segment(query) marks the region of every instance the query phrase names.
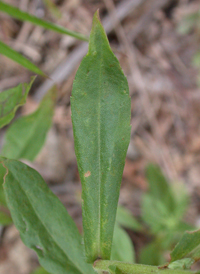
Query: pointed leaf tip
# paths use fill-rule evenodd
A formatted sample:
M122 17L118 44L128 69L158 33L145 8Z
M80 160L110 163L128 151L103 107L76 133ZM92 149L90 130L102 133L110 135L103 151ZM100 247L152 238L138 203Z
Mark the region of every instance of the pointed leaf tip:
M94 20L101 22L100 17L99 10L98 8L94 15L94 19L93 17L94 21L96 21Z

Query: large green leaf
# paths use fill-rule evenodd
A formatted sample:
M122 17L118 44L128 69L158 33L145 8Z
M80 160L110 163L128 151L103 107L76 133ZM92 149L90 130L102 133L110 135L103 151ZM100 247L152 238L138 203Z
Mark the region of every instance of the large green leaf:
M111 260L123 261L124 262L134 263L135 261L135 254L133 244L129 236L126 231L116 224L114 229L113 242L112 250L111 255Z
M6 2L0 1L0 11L8 14L14 18L18 19L19 20L31 22L31 23L42 27L46 29L50 30L63 34L69 35L76 38L81 40L88 41L88 38L85 36L79 33L72 31L69 30L63 27L41 19L35 16L20 10L17 8L5 3Z
M185 232L182 237L178 244L176 245L174 249L171 253L171 262L172 262L186 258L190 258L196 261L200 260L200 230L196 230L198 231L189 232Z
M94 273L92 266L86 263L84 259L84 255L83 246L81 242L81 237L75 224L60 201L50 190L43 179L38 172L24 164L16 160L11 160L4 158L0 159L7 171L7 175L5 178L4 187L7 203L11 213L15 226L19 230L22 240L26 246L36 251L41 265L49 272L53 274L90 274Z
M22 55L16 51L11 48L7 45L1 41L0 42L0 54L4 55L9 58L26 68L35 73L44 76L46 76L39 68L26 58ZM0 4L1 6L1 1Z
M84 238L87 258L90 263L99 258L110 259L113 232L121 181L127 149L130 139L130 100L127 80L122 71L118 61L111 50L104 30L99 20L98 13L95 13L93 21L93 25L90 37L89 50L87 54L83 59L77 72L73 86L71 101L72 117L75 145L75 149L82 186L82 199Z
M15 113L19 106L20 106L26 103L26 99L31 87L35 78L34 76L29 84L25 83L22 84L22 83L15 87L8 90L6 90L0 93L0 128L1 128L9 123L14 117Z
M2 153L3 156L14 159L27 159L33 161L39 152L43 145L45 141L46 135L52 123L52 119L54 111L54 107L56 96L56 89L57 88L53 87L44 98L35 112L27 116L24 116L15 121L8 129L5 135L5 145L3 146Z

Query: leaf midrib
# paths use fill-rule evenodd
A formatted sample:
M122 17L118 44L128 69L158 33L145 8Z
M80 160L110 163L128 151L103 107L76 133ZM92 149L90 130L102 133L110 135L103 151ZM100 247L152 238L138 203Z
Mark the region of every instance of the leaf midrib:
M98 142L99 164L99 217L98 232L98 236L99 240L98 245L98 254L100 258L101 256L101 183L102 179L101 172L101 98L102 80L101 82L102 76L102 42L101 40L100 60L100 64L99 81L99 90L98 111Z

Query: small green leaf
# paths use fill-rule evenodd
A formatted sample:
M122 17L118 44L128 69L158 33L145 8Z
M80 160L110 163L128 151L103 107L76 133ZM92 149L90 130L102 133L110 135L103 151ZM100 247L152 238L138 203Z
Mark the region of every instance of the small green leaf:
M8 171L3 185L8 206L10 210L15 226L19 230L21 238L25 245L36 251L41 265L49 272L53 274L90 274L94 273L92 266L86 263L85 264L83 246L81 242L81 237L75 224L60 201L50 190L43 179L37 171L18 161L1 158L0 160Z
M184 233L181 239L174 249L171 253L171 262L178 261L176 260L181 260L185 258L190 258L194 260L195 262L199 260L200 260L200 230L196 230L198 231L188 232L188 231Z
M185 259L178 260L173 262L168 265L168 268L171 269L190 269L192 265L195 261L193 259L189 258L185 258Z
M161 201L169 211L174 211L175 205L173 194L170 186L168 182L162 172L159 166L153 164L149 164L146 169L146 175L149 185L149 193L153 198Z
M82 186L82 197L84 240L88 262L92 262L99 258L109 259L111 254L112 240L119 193L126 154L130 138L130 100L127 80L122 71L118 61L111 50L104 30L99 20L98 12L94 16L92 29L90 37L89 48L88 54L84 57L78 70L74 81L71 100L72 117L75 145L75 149Z
M14 18L18 19L19 20L31 22L32 24L37 25L46 29L50 30L63 34L71 36L84 41L88 41L88 38L85 36L79 33L72 31L69 30L63 27L41 19L35 16L20 10L17 8L5 3L6 2L0 1L0 11L6 13Z
M131 213L131 212L124 207L122 206L118 206L117 210L116 221L122 226L126 228L131 229L134 231L142 231L143 229L143 227Z
M35 271L30 274L49 274L49 272L47 272L44 268L40 267L38 267Z
M187 209L189 204L189 197L188 192L184 184L182 184L179 182L174 182L172 189L175 202L174 214L176 219L178 220L182 220L183 217L186 212Z
M26 103L26 99L31 87L33 82L35 79L35 77L32 77L32 79L30 83L28 84L26 83L20 84L17 86L8 90L6 90L0 93L0 128L1 128L6 125L14 118L16 110L18 109L18 107Z
M162 173L160 168L157 165L149 164L146 170L146 174L149 184L149 192L143 195L142 200L142 219L148 224L150 228L153 233L158 233L163 230L168 231L175 231L179 225L185 211L187 205L188 199L183 193L184 188L181 188L177 194L172 189L171 185L167 181L165 177Z
M16 62L26 68L35 73L46 77L45 73L42 72L39 68L26 58L22 55L16 51L11 48L7 45L1 41L0 42L0 54L1 54ZM1 3L0 1L0 5L1 7Z
M135 254L133 244L129 236L126 231L116 224L115 226L113 238L113 243L111 255L111 260L123 261L124 262L134 263L135 261Z
M144 194L142 198L142 204L141 202L142 212L142 218L144 222L149 225L150 229L153 233L158 233L161 231L166 230L164 231L174 230L177 224L177 221L174 215L171 214L165 206L160 200L157 200L149 194Z
M43 99L38 108L35 112L27 116L24 116L15 121L8 129L5 135L5 144L2 150L2 156L4 156L13 159L25 159L33 161L39 152L43 145L45 141L46 135L51 126L56 96L56 89L54 86Z

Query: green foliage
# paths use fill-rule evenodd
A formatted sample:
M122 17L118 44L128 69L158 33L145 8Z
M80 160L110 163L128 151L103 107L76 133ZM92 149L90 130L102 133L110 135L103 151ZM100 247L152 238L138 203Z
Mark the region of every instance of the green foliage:
M108 267L109 271L110 274L114 274L118 272L119 270L116 266L112 265Z
M3 184L2 186L3 179L6 173L6 169L1 165L0 166L0 224L3 225L8 225L12 223L12 220L9 211L7 207L5 196L3 190Z
M162 203L168 211L173 211L175 204L174 198L170 186L169 188L169 184L167 181L165 177L162 173L161 168L160 170L159 166L153 164L149 164L146 169L146 177L148 181L149 185L149 194L151 197L157 201L163 202Z
M198 231L189 232L185 232L182 237L180 241L175 247L173 251L171 253L171 262L175 262L175 261L184 259L185 258L189 258L195 261L198 261L200 258L200 230L196 230Z
M0 93L0 114L1 112L0 121L0 128L1 128L9 123L14 117L15 113L19 107L20 106L24 104L25 104L27 96L29 92L35 78L34 76L29 84L23 83L25 84L20 84L12 89L6 90Z
M110 257L115 219L120 187L125 158L130 138L130 100L127 81L119 65L118 61L112 52L103 28L96 13L93 20L93 25L90 37L89 50L86 56L82 61L80 66L77 72L73 86L71 101L72 117L75 145L75 149L82 186L82 198L84 238L87 259L90 263L98 258L109 259Z
M140 258L139 262L140 264L151 265L161 265L165 263L165 261L163 257L163 253L162 242L161 243L159 238L159 240L155 239L155 240L145 246L142 250L140 254Z
M150 233L153 237L153 241L151 242L141 250L140 257L140 263L152 265L156 265L163 264L164 262L163 254L168 250L180 239L181 233L187 229L194 229L189 225L183 222L182 220L187 208L188 204L188 196L185 190L183 185L176 183L176 189L171 186L167 181L160 168L153 164L149 164L146 170L146 174L149 185L149 192L143 195L141 204L142 210L142 219L149 227ZM152 256L147 255L152 253Z
M35 271L30 274L49 274L49 272L48 272L44 269L42 267L38 267Z
M122 207L117 208L120 186L127 148L130 138L130 101L127 81L116 58L111 50L103 28L96 13L93 20L93 25L90 37L89 52L83 60L75 78L71 100L72 110L72 117L77 161L82 184L84 244L75 224L60 201L50 190L38 172L19 161L0 157L0 222L7 224L13 221L19 231L23 242L37 253L41 267L32 274L87 274L107 272L113 274L186 274L196 273L189 270L192 264L200 259L200 230L193 232L185 232L182 238L171 253L171 262L161 267L146 265L134 264L135 258L134 250L131 240L122 226L140 232L145 232L145 228L132 216L130 212ZM159 168L152 164L147 167L147 177L149 184L149 192L143 196L142 209L142 219L149 227L153 241L142 251L140 260L150 264L161 264L163 260L163 252L171 246L179 236L180 232L189 227L182 220L188 201L187 195L183 188L176 190L169 184ZM47 133L51 125L55 100L55 87L45 97L38 108L33 114L16 120L7 131L3 151L4 156L17 159L24 158L33 161L43 144ZM6 124L13 118L17 107L25 100L28 92L25 84L26 89L23 95L21 90L16 89L12 96L6 93L4 100L14 114L6 120ZM0 7L8 7L1 0ZM14 99L18 91L20 95L18 100ZM2 107L5 118L8 112ZM94 262L93 267L85 261ZM12 7L6 11L13 12ZM7 205L10 211L11 218L7 209Z
M134 263L135 261L135 254L132 242L129 236L124 229L123 229L118 225L116 223L114 230L113 240L113 244L111 254L111 260L123 261L124 262Z
M33 169L18 161L1 158L2 163L6 168L8 173L5 179L4 188L5 193L8 206L17 229L20 231L20 235L26 246L36 251L41 265L49 272L53 274L68 274L93 273L92 266L85 263L84 259L83 246L81 243L81 237L75 224L59 200L51 191L47 186L42 177Z
M22 117L17 120L10 126L6 132L5 137L5 144L2 150L1 154L7 157L12 158L18 159L23 158L28 160L33 161L39 152L43 145L48 131L51 125L54 109L56 90L54 86L48 93L44 98L41 103L37 111L30 115ZM20 104L25 103L26 98L31 85L34 79L34 77L29 85L25 84L23 85L21 84L17 87L10 90L1 93L3 98L6 103L6 108L4 109L5 117L3 121L8 121L13 115L14 117L15 109L14 102L20 102ZM3 182L3 178L5 171L1 166L0 171L0 224L6 225L12 223L12 220L10 216L9 211L7 207L3 190L2 186ZM10 115L6 114L10 111ZM16 109L18 106L16 104ZM22 95L22 91L24 94Z
M88 41L88 38L81 34L73 31L71 31L63 27L41 19L35 16L20 10L2 1L0 1L0 11L6 13L12 17L22 21L27 21L32 23L33 24L44 28L50 30L63 34L71 36L81 40Z
M77 32L71 31L63 27L47 21L41 19L35 16L20 10L17 8L2 1L0 1L0 12L6 13L12 17L22 21L27 21L33 24L58 33L68 35L84 41L88 41L87 37ZM21 54L11 48L7 45L1 41L0 42L0 54L4 55L14 61L33 72L42 76L46 76L39 68ZM51 11L58 15L58 11L50 0L44 0L46 4L50 7Z
M200 68L200 51L198 51L193 57L192 63L195 67Z
M199 30L200 22L200 10L197 11L191 14L184 17L180 23L178 27L178 29L177 29L180 34L187 34L193 29L197 28L198 32L200 29Z
M60 18L62 15L58 8L57 7L52 0L43 0L43 1L54 17L55 16L56 18Z
M199 42L200 28L200 9L184 17L179 24L177 29L180 34L185 35L191 32L192 31L195 33L198 40ZM200 68L200 53L199 48L196 53L194 55L192 59L192 65L197 68ZM200 86L200 73L197 77L197 85Z
M137 220L137 219L132 216L131 212L125 208L121 206L118 206L117 210L116 221L122 226L126 228L131 229L135 231L143 231L144 228L143 227Z
M46 76L39 68L26 58L22 55L16 51L11 48L7 45L1 41L0 42L0 54L1 54L7 57L16 62L24 67L37 74L44 76ZM1 1L0 4L1 6Z
M45 141L46 135L52 124L52 119L54 111L54 107L56 96L56 89L54 86L47 94L43 99L38 108L35 112L27 116L24 116L16 120L8 129L5 136L5 144L3 147L1 154L6 157L14 159L25 159L33 161L39 152L43 145Z
M14 118L16 110L17 110L19 106L25 104L26 100L27 97L33 82L35 79L35 77L32 77L32 79L29 84L25 83L23 84L19 84L18 86L0 93L0 110L1 114L0 121L0 128L6 125ZM5 174L5 170L1 165L0 167L0 224L5 225L12 223L12 220L9 213L6 202L4 194L2 185L3 183L3 178Z
M183 258L185 259L178 260L173 262L168 265L168 268L171 269L190 269L192 265L195 261L193 259L189 258Z
M185 270L181 270L167 269L163 267L151 266L142 265L126 263L122 262L105 260L100 260L95 263L95 268L98 272L98 270L104 271L108 271L112 273L121 274L186 274L199 273Z

